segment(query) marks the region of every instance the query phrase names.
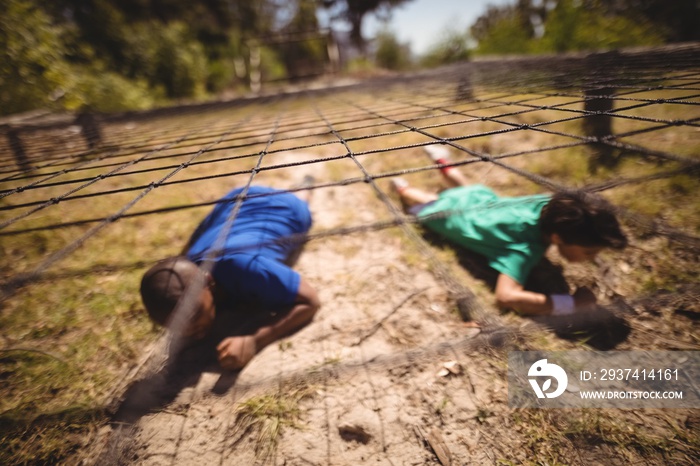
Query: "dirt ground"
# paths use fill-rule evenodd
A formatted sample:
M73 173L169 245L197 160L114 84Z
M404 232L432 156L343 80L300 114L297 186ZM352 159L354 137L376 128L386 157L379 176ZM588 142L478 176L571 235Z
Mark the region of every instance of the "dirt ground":
M632 428L644 430L646 438L668 438L674 431L697 436L698 414L689 410L588 410L515 410L508 407L506 377L507 350L536 348L540 345L558 349L579 349L582 342L568 339L532 321L494 310L487 287L465 273L462 279L475 290L491 322L490 326L461 322L448 286L416 252L399 228L319 239L309 243L296 268L318 290L323 306L312 324L293 336L265 349L239 374L223 373L208 359L206 347L184 356L177 368L142 372L127 392L112 424L103 430L91 461L96 464L173 465L414 465L447 464L496 465L533 464L620 465L627 464L691 464L698 458L684 448L666 450L646 448L641 433L625 444ZM370 206L380 202L369 185L315 189L310 204L315 219L314 231L324 231L344 226L343 212L353 212L355 225L387 218ZM645 341L657 348L681 349L671 343L687 341L698 309L686 309L691 317L675 314L672 319L658 319L641 301L626 308L625 334L616 344L618 348L641 348ZM585 425L581 434L557 429L575 418ZM609 287L615 287L621 273L602 270ZM323 163L310 166L316 179L324 180ZM584 269L576 279L584 283L597 277L587 277ZM610 440L616 433L620 429L619 443Z

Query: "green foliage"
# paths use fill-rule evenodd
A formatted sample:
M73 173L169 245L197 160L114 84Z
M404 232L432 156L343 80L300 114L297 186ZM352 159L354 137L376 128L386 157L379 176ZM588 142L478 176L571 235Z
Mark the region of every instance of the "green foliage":
M69 55L79 53L85 57L93 54L91 47L76 45L68 29L52 24L48 15L27 0L4 0L7 14L0 16L0 48L2 55L0 62L0 114L10 114L42 107L57 109L78 110L85 107L106 111L114 111L146 108L153 105L159 98L159 93L150 88L143 80L132 80L106 69L101 62L95 61L89 66L69 61Z
M286 69L284 64L275 50L268 47L261 47L260 52L260 69L262 76L265 81L273 81L285 78L286 76Z
M207 62L205 52L202 44L194 40L188 27L182 22L173 22L164 26L149 22L132 25L128 27L128 35L124 58L129 63L128 72L129 76L135 79L144 79L153 87L162 86L167 96L173 98L201 96L204 92L206 81Z
M521 19L515 13L506 15L495 22L479 40L478 46L474 53L483 54L520 54L529 52L529 45L531 38L528 30L523 27Z
M657 45L662 43L663 39L655 30L651 23L621 16L605 14L600 10L591 10L586 8L581 4L572 0L559 0L556 7L548 17L545 26L544 34L541 39L533 41L533 50L545 52L562 52L580 50L613 49L630 46Z
M342 20L352 27L351 36L362 49L365 43L360 33L363 20L370 13L387 19L391 10L410 0L295 0L291 2L237 0L197 2L150 0L127 1L113 0L0 0L0 115L40 108L73 110L86 106L98 111L146 108L168 99L203 97L206 92L220 92L248 81L248 72L242 65L250 60L246 41L282 31L286 33L315 33L319 27L315 11L319 4L330 12L332 20ZM471 28L470 33L478 43L477 53L542 53L658 44L667 41L697 40L700 29L697 1L693 0L617 0L613 2L598 0L521 0L509 6L491 7ZM325 43L321 38L278 45L261 53L263 80L288 79L322 73L327 59ZM423 59L423 65L432 66L466 59L469 55L467 35L454 32L447 35ZM377 64L382 68L401 70L410 65L410 55L392 35L384 33L378 37Z
M316 4L315 0L298 0L298 8L293 18L287 28L288 30L306 32L318 30L318 20L316 16Z
M391 70L402 70L408 68L411 63L409 48L399 42L394 34L389 31L382 31L377 35L376 40L377 48L375 56L376 62L379 67Z
M667 2L663 5L655 0L640 3L632 0L621 0L617 2L605 2L598 0L550 0L543 2L535 2L531 0L522 0L515 4L501 7L491 7L469 30L478 44L475 53L484 54L528 53L557 53L584 50L617 49L622 47L659 45L681 36L671 32L677 22L672 12L688 12L694 9L686 2ZM698 18L698 10L695 6L695 14ZM696 27L700 28L700 24L695 20Z
M141 110L151 108L158 102L164 100L164 92L157 88L150 87L145 80L131 80L111 71L101 71L85 69L83 72L79 72L74 88L64 96L63 107L69 110L79 110L85 108L96 109L102 112L114 112L132 110Z
M205 96L207 92L221 92L247 82L250 69L244 65L249 62L248 41L256 37L265 37L280 30L283 14L292 19L284 31L292 33L318 31L315 0L300 0L284 5L271 0L218 2L192 2L144 0L126 2L115 0L56 0L48 3L35 0L0 0L0 102L0 114L10 114L38 108L77 110L87 106L96 111L110 111L147 108L170 99L197 99ZM322 73L327 59L325 40L309 40L261 51L261 69L264 81Z
M421 58L421 65L428 67L433 67L451 63L468 60L470 56L470 38L468 34L453 30L448 30L438 42L430 48L428 52Z
M320 35L319 37L295 42L280 44L275 47L277 57L283 65L286 71L284 74L291 78L303 77L323 73L324 66L327 61L326 42Z
M70 76L67 64L63 59L63 49L61 39L61 30L51 24L50 19L42 10L34 6L29 0L0 0L3 12L0 16L0 113L9 114L28 110L43 106L54 106L53 97L63 87L68 84Z
M223 91L233 83L236 77L234 59L218 59L208 61L206 91L216 93Z
M368 59L364 57L359 57L348 61L345 66L345 72L346 72L352 75L362 75L371 74L376 71L376 66L373 62Z
M198 97L203 95L206 77L205 73L206 67L206 62L202 45L191 38L187 27L184 23L176 22L168 24L160 33L160 42L155 54L155 74L152 78L152 83L163 83L168 97Z
M227 34L226 41L221 43L204 45L208 56L208 66L206 87L209 92L220 92L232 87L236 84L242 84L246 74L244 59L243 46L240 31L233 29Z
M300 77L309 76L322 73L327 60L326 41L323 36L314 33L320 29L316 15L316 4L314 0L299 0L297 10L291 21L283 28L282 33L289 33L292 37L296 36L302 39L276 45L277 52L279 59L283 61L287 76L292 79Z

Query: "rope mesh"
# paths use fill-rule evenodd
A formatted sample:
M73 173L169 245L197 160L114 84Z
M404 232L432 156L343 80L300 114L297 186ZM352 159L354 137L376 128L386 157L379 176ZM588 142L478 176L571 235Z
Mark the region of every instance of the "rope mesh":
M686 175L697 183L700 141L700 47L693 44L660 50L542 58L476 61L427 72L379 79L341 87L130 114L98 117L100 140L89 139L72 120L7 125L0 141L0 234L2 243L30 244L34 234L53 232L57 237L42 254L35 253L31 263L3 268L3 301L39 281L48 281L53 277L146 266L149 258L60 266L106 231L124 223L136 230L151 218L210 207L224 193L207 188L217 179L228 186L251 186L260 174L328 167L325 177L306 187L285 186L287 191L345 189L366 183L376 197L381 219L369 222L349 215L342 226L314 232L306 238L287 238L283 240L311 242L399 227L431 265L431 269L470 316L495 332L501 325L499 317L484 311L474 293L455 279L388 192L387 180L397 176L420 177L447 165L467 170L484 165L518 179L529 191L610 192L632 186L641 190L660 180ZM632 204L615 207L625 220L646 235L662 236L680 248L696 252L700 244L696 231L676 219L651 216ZM573 162L572 152L586 155L593 183L532 162L555 159L562 167ZM441 166L410 154L435 144L449 148L453 155L451 162ZM181 190L201 191L197 201L182 201ZM330 371L312 373L326 384ZM438 350L457 354L449 341ZM234 209L227 225L233 229L238 210Z
M90 224L99 225L35 266L34 278L111 223L128 218L202 206L207 202L138 210L139 202L152 190L220 178L248 177L258 171L275 170L350 158L356 161L360 173L330 182L322 182L308 189L367 182L434 169L434 165L404 167L389 172L369 173L360 161L375 155L401 158L402 151L437 143L454 148L465 156L455 166L488 161L552 191L577 190L605 191L624 183L642 184L657 179L697 173L698 161L692 148L678 144L651 148L636 138L672 131L692 138L700 123L700 80L697 47L678 47L665 53L601 54L578 58L555 58L469 63L437 71L298 95L168 110L139 115L137 120L130 121L129 115L104 118L100 151L88 150L74 126L12 127L14 138L25 142L21 162L8 142L0 146L0 165L3 175L0 235L11 237L41 230L61 229ZM579 147L594 147L602 153L613 149L644 160L656 160L661 168L646 176L625 178L624 173L614 173L594 186L573 186L518 167L518 159ZM505 152L495 153L478 149L484 138L522 132L543 133L553 137L557 142L534 148L508 147ZM140 192L131 201L97 218L78 205L92 198L131 192ZM267 108L279 100L308 99L280 120L273 146L263 148L271 123ZM323 148L325 156L288 163L275 163L275 153ZM47 221L41 215L61 204L70 204L71 220ZM658 117L660 106L683 107L685 120ZM584 128L587 119L608 119L605 132L592 133ZM234 115L257 111L260 115L226 127L226 122ZM608 110L587 110L586 102L609 100ZM272 162L257 168L249 163L264 151ZM234 161L249 162L246 168L228 169L227 165ZM351 145L362 140L370 149L354 150ZM385 202L392 216L398 215L391 203ZM150 123L137 130L134 121ZM458 135L440 136L445 129ZM679 164L666 170L667 161ZM658 220L646 219L646 224L658 224ZM32 191L31 201L21 194ZM666 225L664 231L676 230Z

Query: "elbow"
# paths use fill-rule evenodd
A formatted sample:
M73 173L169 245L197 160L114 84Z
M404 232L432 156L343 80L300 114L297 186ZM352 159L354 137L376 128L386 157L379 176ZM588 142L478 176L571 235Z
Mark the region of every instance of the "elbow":
M525 304L524 299L526 295L521 284L514 279L502 273L498 278L494 292L496 304L499 308L520 311L523 304Z
M497 293L495 297L496 305L500 310L514 311L519 314L524 315L529 315L533 314L532 310L521 298L518 294L510 293Z
M317 298L309 296L299 300L295 304L291 309L287 317L290 321L294 322L294 325L297 329L305 326L312 322L316 314L320 308L320 303Z
M321 306L321 305L320 301L316 300L316 301L309 304L309 321L313 320L313 319L318 311L320 310Z
M321 303L320 299L318 295L315 291L309 296L308 303L309 309L310 307L311 317L312 317L316 314L321 307Z
M495 303L498 308L503 309L511 309L515 307L517 303L517 299L515 299L514 295L510 293L501 291L497 291L495 295Z
M306 282L302 280L296 302L297 306L297 312L303 315L303 319L306 323L310 322L321 307L321 303L318 295L315 289Z
M318 298L315 294L312 298L307 301L304 309L305 319L307 323L311 322L314 318L318 311L320 310L321 306L320 300Z

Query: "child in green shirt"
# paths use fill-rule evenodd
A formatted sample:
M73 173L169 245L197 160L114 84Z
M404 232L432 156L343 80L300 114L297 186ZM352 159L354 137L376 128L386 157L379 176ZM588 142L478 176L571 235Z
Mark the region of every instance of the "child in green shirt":
M454 167L442 167L441 171L451 188L436 195L410 186L401 178L392 179L394 187L411 214L416 215L426 227L453 242L486 257L489 265L499 273L495 289L496 300L499 307L513 308L525 314L536 315L565 315L594 306L596 301L592 291L581 287L572 295L547 295L525 290L524 285L531 270L543 257L549 246L554 245L565 259L571 262L580 262L594 259L600 251L606 248L621 249L628 244L610 204L597 195L556 193L552 195L537 195L517 197L500 197L484 185L470 185L466 178ZM447 150L440 146L426 146L426 150L434 161L442 165L447 164Z

